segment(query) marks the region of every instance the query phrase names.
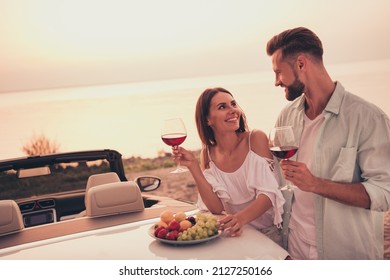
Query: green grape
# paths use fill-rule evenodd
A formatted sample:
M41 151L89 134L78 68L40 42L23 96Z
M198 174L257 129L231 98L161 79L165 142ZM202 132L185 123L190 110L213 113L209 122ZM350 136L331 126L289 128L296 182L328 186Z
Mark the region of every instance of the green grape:
M200 221L196 221L198 222L196 223L199 227L203 227L205 224L206 223L202 220L198 220Z
M178 239L177 240L181 241L185 241L198 240L210 237L214 235L218 234L217 219L214 215L206 213L200 212L196 214L195 218L192 216L186 219L194 219L193 226L179 233Z
M196 225L194 226L189 229L188 229L190 233L194 234L194 232L195 234L198 228Z

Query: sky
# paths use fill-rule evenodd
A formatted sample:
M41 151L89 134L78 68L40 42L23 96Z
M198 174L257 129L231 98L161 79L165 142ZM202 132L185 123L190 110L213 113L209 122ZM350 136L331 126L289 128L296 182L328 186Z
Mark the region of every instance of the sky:
M334 64L355 61L389 59L390 55L390 25L387 18L390 13L390 0L311 0L277 0L273 1L267 0L199 0L195 1L175 0L138 0L0 0L0 93L38 89L180 78L239 73L271 69L270 61L265 52L266 42L274 35L284 30L298 26L307 26L320 36L325 49L324 62Z

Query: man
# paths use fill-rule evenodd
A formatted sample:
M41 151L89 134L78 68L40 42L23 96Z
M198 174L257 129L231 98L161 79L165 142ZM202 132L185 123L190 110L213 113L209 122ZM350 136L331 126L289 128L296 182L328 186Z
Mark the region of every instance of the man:
M296 160L283 160L280 164L285 179L290 181L295 185L290 203L292 207L288 212L283 226L288 229L288 250L293 259L382 259L384 243L383 228L383 212L390 209L390 122L388 117L376 106L346 91L340 83L332 81L323 64L323 50L321 41L313 32L302 27L285 31L271 38L267 45L267 54L272 57L272 63L275 74L275 85L284 88L287 100L292 101L279 115L276 125L281 126L287 125L292 126L299 143L299 148Z

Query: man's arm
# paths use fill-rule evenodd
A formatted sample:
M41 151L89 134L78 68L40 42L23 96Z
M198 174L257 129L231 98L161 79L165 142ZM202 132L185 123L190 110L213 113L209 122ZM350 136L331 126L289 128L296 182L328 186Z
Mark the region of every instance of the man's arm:
M310 172L305 164L301 162L287 160L283 160L281 163L281 167L285 178L290 181L299 188L304 191L311 192L336 201L353 206L369 209L371 205L371 200L363 184L359 182L355 183L339 183L316 177Z

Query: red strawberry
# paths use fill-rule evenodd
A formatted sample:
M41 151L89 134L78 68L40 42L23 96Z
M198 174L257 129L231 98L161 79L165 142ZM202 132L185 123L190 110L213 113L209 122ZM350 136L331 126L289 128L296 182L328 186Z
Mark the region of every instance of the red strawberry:
M178 231L180 229L180 225L179 222L175 221L177 220L173 220L169 223L168 228L169 231L174 231L174 230Z
M168 232L168 230L164 228L163 228L160 230L159 231L157 235L158 238L165 239Z
M177 240L178 236L178 232L177 230L173 230L173 231L168 232L166 236L166 239L169 240Z
M154 236L156 236L157 237L160 230L165 228L161 226L157 226L154 231Z

